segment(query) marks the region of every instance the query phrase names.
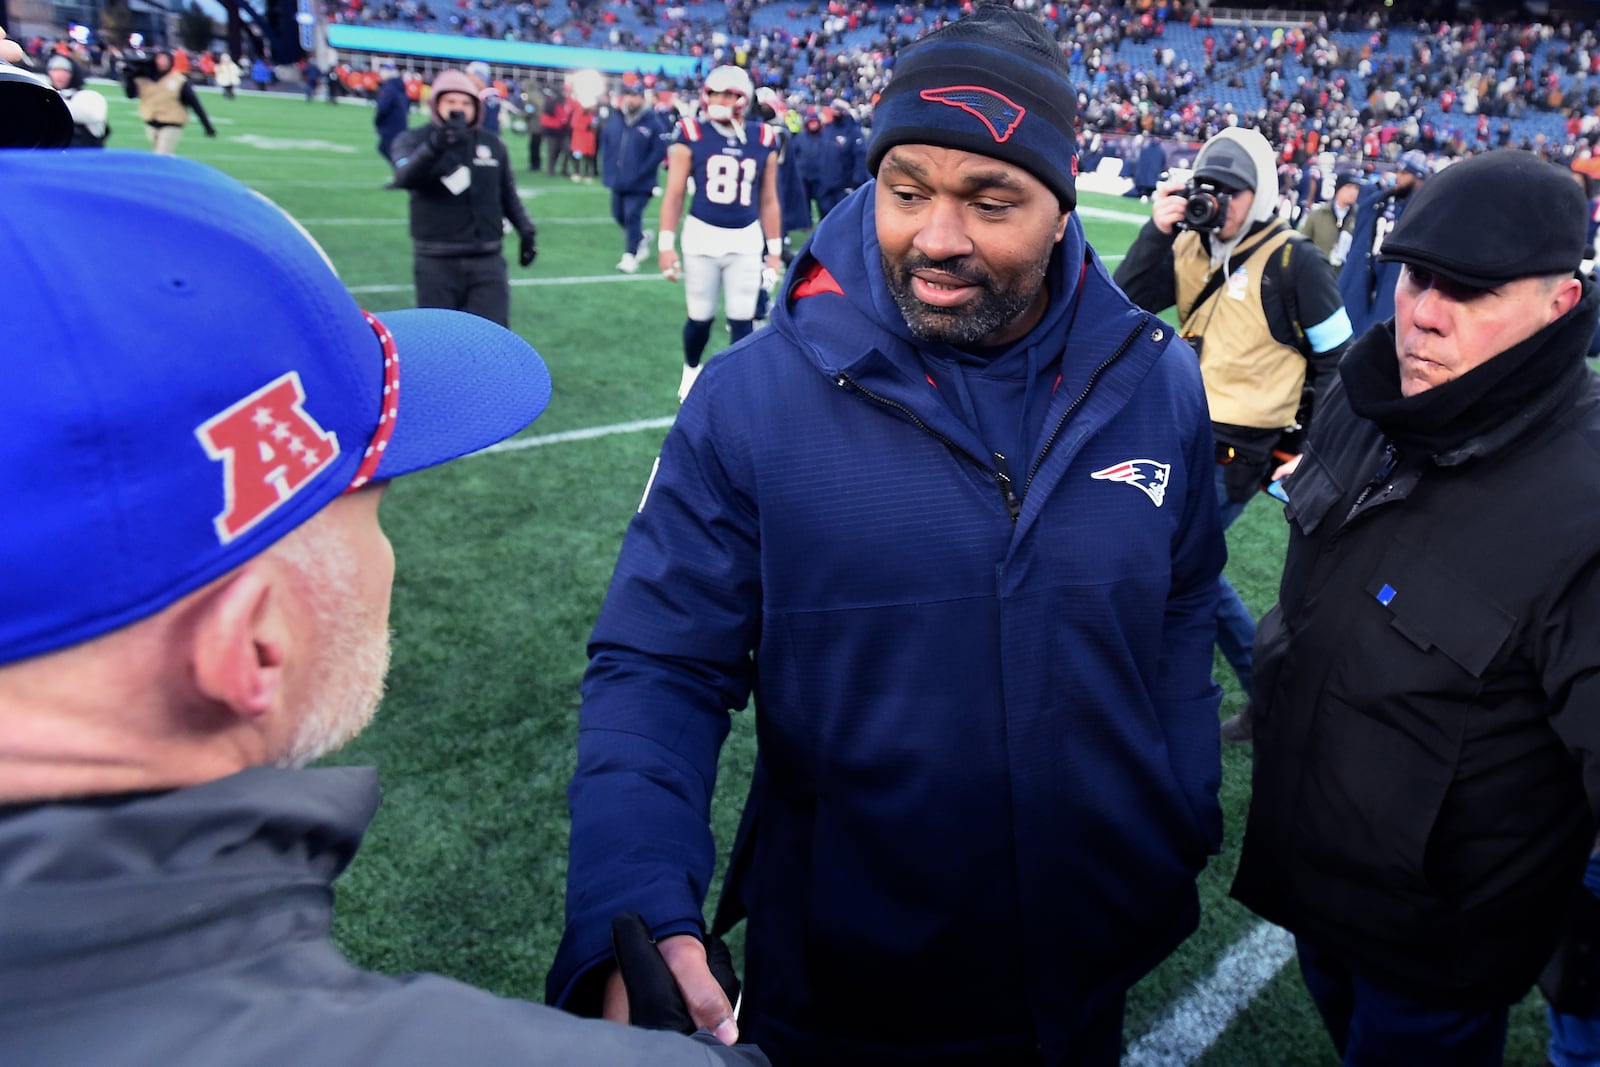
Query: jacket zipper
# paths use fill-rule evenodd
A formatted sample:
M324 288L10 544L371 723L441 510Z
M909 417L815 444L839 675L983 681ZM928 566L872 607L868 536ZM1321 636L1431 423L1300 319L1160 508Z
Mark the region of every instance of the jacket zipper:
M986 467L948 437L928 425L918 414L902 403L880 395L856 382L843 372L835 376L835 384L842 388L851 389L873 402L901 413L915 426L943 444L953 453L972 464L995 480L1000 490L1012 523L1016 523L1020 515L1021 501L1015 491L1014 483L1005 457L997 451L991 454L996 464L994 469Z
M1395 444L1386 442L1384 460L1381 466L1358 495L1346 516L1341 528L1352 520L1375 490L1392 476L1398 464L1398 452Z
M1030 469L1023 491L1025 495L1071 415L1084 401L1092 390L1101 374L1125 354L1135 340L1144 330L1148 322L1148 318L1141 320L1139 325L1110 356L1097 367L1089 376L1082 391L1067 407L1047 438L1038 458ZM1151 339L1158 341L1162 339L1159 334Z
M948 437L929 426L906 405L876 393L854 381L841 371L835 377L835 385L853 390L872 401L901 413L915 426L942 443L949 449L993 478L1000 490L1012 523L1018 522L1023 501L1017 492L1007 458L999 452L990 452L996 467L987 468ZM1067 407L1048 437L1038 459L1030 470L1023 490L1025 494L1072 413L1083 403L1104 371L1123 356L1148 323L1146 316L1115 351L1092 372L1079 395Z

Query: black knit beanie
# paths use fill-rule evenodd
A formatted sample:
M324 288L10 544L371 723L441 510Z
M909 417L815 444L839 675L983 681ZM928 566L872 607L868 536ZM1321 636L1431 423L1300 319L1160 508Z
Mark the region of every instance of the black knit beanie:
M867 164L874 176L887 149L899 144L926 144L966 151L1006 161L1027 170L1055 192L1064 210L1075 206L1076 144L1076 94L1069 65L1060 49L1036 17L1002 6L979 6L973 13L916 41L898 54L890 82L875 105Z

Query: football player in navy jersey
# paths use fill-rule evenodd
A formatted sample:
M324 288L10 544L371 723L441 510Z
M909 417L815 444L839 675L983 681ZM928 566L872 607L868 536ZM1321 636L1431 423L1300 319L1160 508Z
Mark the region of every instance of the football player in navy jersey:
M750 334L760 288L775 283L782 268L781 215L777 190L777 132L771 127L745 117L755 94L750 77L742 68L724 65L711 70L702 88L700 114L680 120L668 152L668 178L660 210L659 267L664 277L684 282L688 314L683 333L685 364L679 390L680 401L687 395L700 371L701 359L710 337L720 289L733 343ZM677 230L691 178L695 191L683 224L681 258L677 244Z

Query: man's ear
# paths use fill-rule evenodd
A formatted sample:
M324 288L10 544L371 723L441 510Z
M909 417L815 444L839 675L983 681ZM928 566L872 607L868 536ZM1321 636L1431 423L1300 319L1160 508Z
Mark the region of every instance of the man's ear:
M1581 299L1583 289L1582 282L1575 277L1566 279L1560 282L1552 296L1552 313L1551 322L1572 310Z
M1071 216L1071 210L1061 212L1054 238L1054 243L1059 243L1062 241Z
M260 557L241 568L214 590L195 619L191 634L193 667L196 690L209 700L229 708L242 717L256 717L271 710L282 690L289 635L288 621L284 615L284 593L275 568Z

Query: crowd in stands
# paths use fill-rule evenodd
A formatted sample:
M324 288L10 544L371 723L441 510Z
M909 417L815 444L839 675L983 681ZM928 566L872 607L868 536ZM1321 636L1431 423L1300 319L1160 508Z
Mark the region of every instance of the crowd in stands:
M1330 152L1347 163L1391 161L1412 147L1443 157L1510 143L1562 159L1587 158L1600 134L1600 48L1595 27L1568 21L1511 25L1474 20L1459 22L1401 21L1384 12L1311 12L1301 22L1279 11L1273 21L1220 21L1181 0L1146 0L1133 6L1017 0L1040 13L1080 75L1080 116L1085 135L1141 134L1197 144L1228 125L1258 128L1292 160ZM777 87L799 105L847 105L863 118L888 78L897 48L969 10L970 2L882 4L858 0L684 3L679 0L521 0L381 0L330 0L329 17L341 21L541 42L694 56L746 66L758 84Z
M1080 122L1090 159L1106 148L1126 155L1127 134L1196 145L1229 125L1260 129L1291 163L1332 153L1343 165L1384 165L1413 147L1440 158L1503 145L1521 146L1566 162L1589 160L1600 141L1600 39L1595 26L1566 21L1522 24L1404 21L1380 12L1261 16L1260 22L1218 20L1182 0L1146 0L1129 6L1016 0L1040 13L1078 73ZM869 125L871 104L888 80L898 48L970 10L971 0L887 4L856 0L686 2L675 0L326 0L332 21L523 41L693 56L748 68L756 84L777 88L795 106L844 108ZM359 58L339 88L364 96ZM639 70L661 89L689 89L662 74ZM116 57L81 56L83 67L97 71Z

